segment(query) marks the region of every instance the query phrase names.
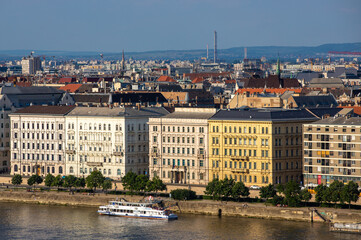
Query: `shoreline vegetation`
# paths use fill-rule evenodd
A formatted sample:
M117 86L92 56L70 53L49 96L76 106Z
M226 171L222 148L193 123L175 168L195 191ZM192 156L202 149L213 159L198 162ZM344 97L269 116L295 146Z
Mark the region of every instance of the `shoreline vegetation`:
M172 211L184 213L201 214L224 216L233 216L304 221L309 221L354 223L361 222L361 211L356 209L361 209L361 205L351 205L352 201L357 204L359 197L358 185L352 182L346 184L336 181L329 186L320 185L315 189L316 193L313 197L308 189L301 189L298 183L291 181L285 184L269 185L260 188L258 193L250 194L250 189L241 182L237 182L233 179L213 180L206 186L204 191L196 193L188 185L189 189L178 187L171 190L157 177L150 179L145 175L138 175L129 171L121 180L121 188L117 188L117 182L106 178L98 171L93 171L87 178L80 178L70 175L62 177L49 174L43 179L40 175L30 176L27 180L27 185L22 185L23 179L21 175L14 175L11 179L11 184L3 184L0 193L0 201L6 201L54 205L86 206L97 207L106 204L110 201L124 198L132 202L139 202L149 195L159 196Z
M327 222L356 223L361 222L361 210L345 209L302 207L293 208L289 207L281 207L266 205L262 203L236 202L208 200L175 200L161 196L167 206L172 206L171 210L179 213L224 216L247 217L252 218L269 219L286 220L312 222ZM145 196L133 195L117 195L101 193L92 194L84 192L79 192L71 194L69 192L47 191L41 191L29 192L22 189L14 190L2 189L0 192L0 202L13 202L31 204L54 205L76 207L92 207L96 208L107 203L112 200L124 198L128 200L137 202L143 199Z

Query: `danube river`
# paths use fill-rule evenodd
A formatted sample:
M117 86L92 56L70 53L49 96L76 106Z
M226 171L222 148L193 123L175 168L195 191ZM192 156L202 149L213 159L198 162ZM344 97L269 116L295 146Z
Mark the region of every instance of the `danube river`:
M40 205L0 202L0 240L9 239L173 239L177 240L190 239L260 239L264 240L273 239L290 239L294 240L301 239L323 240L342 239L359 239L359 235L329 232L327 224L317 223L295 222L244 218L207 216L199 215L180 214L177 221L166 221L122 218L118 217L100 216L96 213L97 208Z

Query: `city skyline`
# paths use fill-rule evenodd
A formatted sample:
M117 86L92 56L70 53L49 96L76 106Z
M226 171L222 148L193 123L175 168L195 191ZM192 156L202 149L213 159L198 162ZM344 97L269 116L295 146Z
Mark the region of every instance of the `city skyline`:
M1 50L29 49L63 51L87 51L120 52L122 48L131 51L205 49L207 44L212 47L214 30L218 31L218 48L223 49L240 46L314 46L326 43L336 43L357 42L361 41L361 34L354 29L360 29L361 2L352 0L344 1L328 1L327 5L320 1L305 1L294 3L282 0L276 2L258 1L229 1L220 3L212 0L185 1L124 1L120 2L111 0L105 1L66 1L56 2L19 0L19 1L3 1L2 6L4 13L0 18L5 24L2 30L9 36L0 40Z

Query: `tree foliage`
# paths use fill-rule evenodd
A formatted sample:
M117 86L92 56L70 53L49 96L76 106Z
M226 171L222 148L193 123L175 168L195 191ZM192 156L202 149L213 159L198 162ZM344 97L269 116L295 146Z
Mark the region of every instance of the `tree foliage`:
M231 196L233 199L238 200L240 196L244 197L248 197L250 193L249 190L250 189L246 187L243 182L237 182L233 185L232 189Z
M28 180L27 182L29 186L33 186L33 184L35 188L35 185L40 184L44 181L43 180L41 176L37 175L32 175Z
M86 184L88 188L94 189L94 192L96 192L96 188L99 187L101 187L104 181L104 177L100 171L96 170L95 169L90 175L86 177Z
M126 190L130 190L132 192L136 190L136 188L137 174L131 171L130 171L123 177L122 177L121 181L124 189Z
M155 192L157 193L158 191L162 191L166 190L166 186L161 179L157 176L153 177L153 179L147 182L147 191L151 192Z
M224 180L214 179L210 182L207 184L205 194L208 195L212 196L213 200L218 200L222 198L222 197L227 198L231 197L236 200L238 200L240 196L244 197L249 196L249 189L245 186L243 182L236 182L232 179L225 178Z
M111 189L112 187L112 181L110 180L104 180L103 184L102 185L103 190L107 192L107 190Z
M75 187L76 182L77 178L73 175L69 175L64 178L64 182L63 186L69 188L69 191L71 191L71 188L74 187Z
M53 186L54 180L55 182L55 178L52 174L48 173L44 180L45 186L49 187Z
M194 191L186 189L175 189L177 190L173 190L170 192L173 199L178 200L189 200L196 199L196 193Z
M20 174L16 174L12 177L12 181L11 179L12 184L17 186L21 184L22 184L22 182L23 180L21 175Z
M52 186L54 186L58 188L59 191L59 188L63 186L64 182L64 181L61 175L57 175L54 180Z
M273 184L269 184L269 185L262 187L261 186L260 193L260 197L265 199L268 200L274 198L277 194L276 189L275 191L275 186Z
M360 192L358 190L358 184L352 181L351 181L344 185L344 186L341 192L341 199L345 202L349 203L349 209L351 205L351 202L356 202L358 201Z
M148 176L141 174L139 176L138 174L135 180L135 183L134 190L139 191L145 191L147 189L147 185L149 178Z
M77 178L75 182L75 187L80 187L84 188L86 184L85 178L83 177L79 178Z

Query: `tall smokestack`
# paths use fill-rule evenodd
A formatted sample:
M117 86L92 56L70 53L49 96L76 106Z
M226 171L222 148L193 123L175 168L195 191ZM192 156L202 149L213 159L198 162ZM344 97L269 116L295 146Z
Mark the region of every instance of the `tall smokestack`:
M247 48L244 48L244 59L247 59Z
M207 61L209 57L209 47L207 43Z
M218 62L217 61L217 33L218 32L214 31L214 63Z

